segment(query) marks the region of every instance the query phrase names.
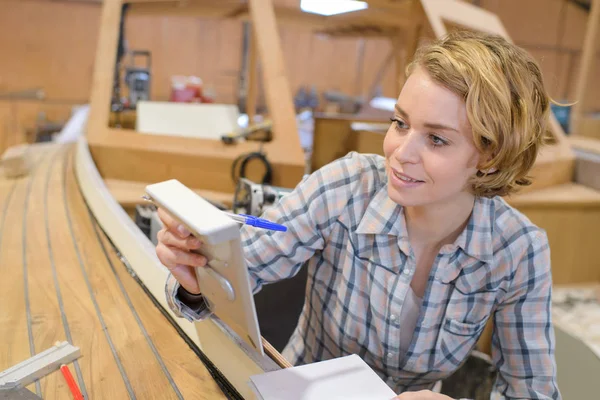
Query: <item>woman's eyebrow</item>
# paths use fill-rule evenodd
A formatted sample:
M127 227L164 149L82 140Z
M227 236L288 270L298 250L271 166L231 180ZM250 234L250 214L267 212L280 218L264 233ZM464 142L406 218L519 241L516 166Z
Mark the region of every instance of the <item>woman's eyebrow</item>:
M431 129L449 130L457 132L459 132L458 129L443 124L437 123L425 123L424 126ZM397 104L395 104L395 110L402 116L407 119L409 119L408 114Z

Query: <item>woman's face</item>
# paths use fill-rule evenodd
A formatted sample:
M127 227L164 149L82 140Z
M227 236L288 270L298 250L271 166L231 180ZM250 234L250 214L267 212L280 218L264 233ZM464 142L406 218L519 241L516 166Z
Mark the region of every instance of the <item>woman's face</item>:
M480 156L473 142L471 129L464 101L448 89L433 81L423 69L417 67L407 80L398 99L392 123L384 139L384 151L388 176L388 193L391 199L402 206L420 206L452 202L469 192L468 181L477 171Z

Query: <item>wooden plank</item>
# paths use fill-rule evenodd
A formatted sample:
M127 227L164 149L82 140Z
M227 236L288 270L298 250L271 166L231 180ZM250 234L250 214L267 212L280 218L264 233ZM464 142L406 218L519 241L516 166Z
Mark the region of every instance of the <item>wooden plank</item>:
M566 208L561 207L551 208L539 208L533 205L529 207L524 206L519 208L533 223L546 231L548 236L551 253L552 275L554 284L564 284L590 282L600 282L600 269L598 269L598 238L600 234L600 212L599 208L591 209Z
M292 94L287 76L281 47L281 43L275 17L272 0L249 0L250 11L263 74L263 81L265 85L265 95L269 114L273 122L273 134L277 139L275 151L280 152L293 160L303 160L304 156L300 144L298 133Z
M225 193L233 193L235 186L231 176L231 168L234 161L240 155L257 150L257 143L244 142L228 147L217 141L183 138L150 137L130 131L120 131L121 135L111 134L99 142L90 144L90 148L103 178L132 181L155 182L174 178L191 187ZM279 151L268 142L263 148L273 168L273 184L285 187L295 187L302 177L304 169L304 159L301 163L285 157L286 153ZM264 172L263 166L258 162L252 162L248 164L247 178L256 181L260 181Z
M62 364L68 364L81 356L80 348L73 345L67 342L57 342L55 345L16 365L0 373L0 387L13 385L26 386L38 379L54 371L59 369Z
M27 300L25 294L25 278L26 274L23 267L25 262L24 257L23 239L27 232L27 227L23 220L27 201L29 197L28 183L29 177L15 181L9 181L0 177L0 276L3 276L0 280L0 342L4 345L0 346L0 370L5 370L34 355L35 351L31 344L30 329L31 319L27 312ZM49 159L36 152L36 170L42 168L48 168ZM36 387L28 387L31 391L36 391Z
M586 94L590 83L589 80L592 70L594 61L596 57L597 43L599 35L600 25L600 0L592 0L591 5L583 48L582 58L576 86L576 98L577 102L573 105L571 112L571 119L570 123L573 134L583 134L582 129L582 122L586 108Z

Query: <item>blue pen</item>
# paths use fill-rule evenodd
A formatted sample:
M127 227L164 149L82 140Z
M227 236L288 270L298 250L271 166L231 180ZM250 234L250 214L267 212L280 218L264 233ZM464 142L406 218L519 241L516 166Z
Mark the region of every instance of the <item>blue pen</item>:
M243 224L249 225L260 228L277 231L287 231L287 227L264 219L249 215L243 214L234 214L225 212L225 214L232 218L234 220Z

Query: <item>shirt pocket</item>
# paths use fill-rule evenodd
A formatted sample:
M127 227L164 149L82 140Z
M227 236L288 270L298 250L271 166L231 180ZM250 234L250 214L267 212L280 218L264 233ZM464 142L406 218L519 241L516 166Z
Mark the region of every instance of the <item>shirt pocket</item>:
M459 367L468 356L476 344L487 323L487 318L481 321L473 323L469 322L464 322L451 318L447 318L444 322L439 337L439 343L437 347L438 356L437 359L437 369L442 370L453 370Z

